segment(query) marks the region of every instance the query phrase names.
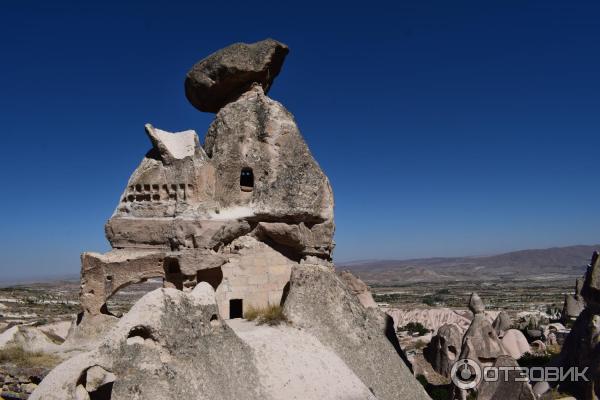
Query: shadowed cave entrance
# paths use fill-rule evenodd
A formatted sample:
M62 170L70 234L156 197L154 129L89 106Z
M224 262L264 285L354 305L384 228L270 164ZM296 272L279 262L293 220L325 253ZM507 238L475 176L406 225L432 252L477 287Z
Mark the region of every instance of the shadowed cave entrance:
M208 283L216 290L222 281L223 277L222 269L219 267L214 268L205 269L197 271L197 282L199 283L204 281Z
M230 302L230 319L241 318L243 318L243 300L241 299L231 299Z

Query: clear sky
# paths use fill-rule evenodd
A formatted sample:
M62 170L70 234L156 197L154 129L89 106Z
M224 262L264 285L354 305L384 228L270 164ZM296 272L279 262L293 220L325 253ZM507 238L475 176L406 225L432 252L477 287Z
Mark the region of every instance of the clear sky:
M142 125L147 122L170 131L195 129L202 138L214 115L198 112L185 99L183 85L185 73L199 58L236 41L254 42L269 36L289 44L291 51L269 94L292 111L316 159L331 179L336 199L336 260L487 254L517 249L600 242L597 216L600 210L600 3L596 1L438 1L350 2L226 1L222 2L116 1L83 2L4 0L0 12L0 120L2 167L0 242L0 279L78 273L81 251L108 251L103 226L115 207L128 178L150 146Z

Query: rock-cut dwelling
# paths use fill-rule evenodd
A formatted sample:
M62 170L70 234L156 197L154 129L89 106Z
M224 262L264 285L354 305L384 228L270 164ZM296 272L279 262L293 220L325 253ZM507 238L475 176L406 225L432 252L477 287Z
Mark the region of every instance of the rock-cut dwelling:
M165 286L189 291L199 282L206 281L215 289L219 313L223 319L242 317L249 307L261 308L281 304L284 299L292 265L305 263L330 265L334 230L332 189L327 178L311 154L290 112L266 95L288 52L286 45L270 39L253 44L236 44L217 52L196 64L188 74L185 85L187 97L197 109L217 113L209 128L203 146L194 130L170 133L147 124L145 128L152 146L130 178L105 229L112 250L104 254L85 252L82 256L81 291L80 299L83 311L80 322L113 319L105 304L121 288L152 278L162 278Z

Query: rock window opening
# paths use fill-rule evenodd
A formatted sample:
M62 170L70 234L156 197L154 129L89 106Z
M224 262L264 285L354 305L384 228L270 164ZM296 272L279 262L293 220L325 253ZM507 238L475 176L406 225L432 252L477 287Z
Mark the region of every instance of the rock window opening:
M240 179L240 186L242 191L244 191L249 192L253 190L254 184L254 177L253 172L251 168L244 168L241 170Z
M222 271L220 267L212 268L197 271L197 283L203 282L207 282L216 290L222 281L223 279L223 275Z
M183 290L183 285L184 277L181 271L178 260L173 258L166 258L164 261L165 281L169 283L177 289L179 290Z
M230 319L241 318L243 318L243 300L241 299L231 299L230 302Z

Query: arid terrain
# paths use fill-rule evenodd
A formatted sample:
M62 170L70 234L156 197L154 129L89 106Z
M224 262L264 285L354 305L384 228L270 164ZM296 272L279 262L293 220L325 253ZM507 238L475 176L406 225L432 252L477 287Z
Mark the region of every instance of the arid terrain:
M428 380L443 386L449 381L435 372L423 356L423 351L439 327L444 323L455 323L467 327L472 315L466 306L472 292L477 292L484 301L488 318L491 323L501 310L506 311L516 325L525 329L530 325L529 316L534 315L535 324L539 324L539 315L548 318L547 323L560 318L565 295L573 293L575 280L585 272L585 261L589 256L591 246L577 246L569 248L527 251L482 258L444 258L404 261L360 262L337 266L338 271L348 269L369 284L374 299L380 308L393 317L400 342L412 363L416 374L426 375ZM66 336L66 330L79 312L79 281L74 279L50 282L5 285L0 288L0 335L16 325L38 327L63 325L53 331L43 330L52 343L60 344ZM36 360L36 353L13 355L3 353L0 359L0 373L4 400L25 398L50 368L60 361L60 357ZM162 285L162 279L152 279L145 282L128 286L111 297L107 303L108 311L117 316L123 315L146 293ZM425 329L423 333L407 332L405 328L409 322L420 323ZM39 363L33 373L31 368L34 363ZM497 273L484 274L493 268Z

